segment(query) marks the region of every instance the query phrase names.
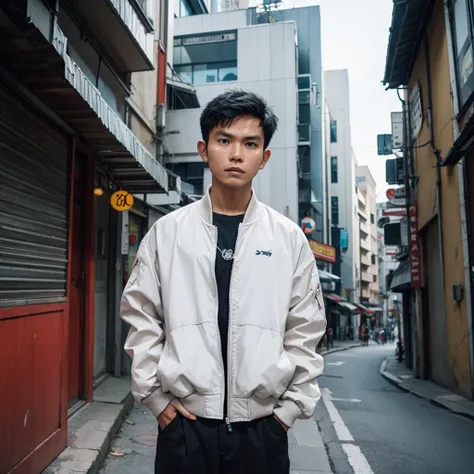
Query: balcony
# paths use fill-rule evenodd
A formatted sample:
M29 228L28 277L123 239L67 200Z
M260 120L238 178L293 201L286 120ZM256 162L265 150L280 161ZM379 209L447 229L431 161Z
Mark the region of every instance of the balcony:
M367 283L369 284L373 283L373 276L367 272L366 271L362 271L361 274L361 279L363 283Z
M363 239L360 239L360 247L363 251L367 252L371 251L369 242Z
M369 267L371 264L371 262L367 255L361 254L360 260L362 265L366 265L364 266Z
M366 223L362 222L362 219L359 223L360 232L366 235L365 236L365 237L368 236L369 232L369 229Z
M154 69L154 32L153 21L155 13L155 0L71 0L73 7L82 18L85 24L112 58L122 72L134 72Z

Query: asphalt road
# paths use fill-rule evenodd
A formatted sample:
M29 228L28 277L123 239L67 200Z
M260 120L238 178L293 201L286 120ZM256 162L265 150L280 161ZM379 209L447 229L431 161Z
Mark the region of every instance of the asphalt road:
M474 422L453 414L411 394L403 392L387 382L379 373L380 365L386 356L393 354L394 345L383 346L371 345L325 356L325 374L319 381L327 403L320 403L315 416L320 426L334 473L341 474L363 473L368 474L474 474Z

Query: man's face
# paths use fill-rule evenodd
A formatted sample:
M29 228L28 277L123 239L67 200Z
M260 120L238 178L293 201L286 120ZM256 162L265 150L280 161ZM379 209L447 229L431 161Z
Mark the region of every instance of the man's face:
M248 187L259 170L263 169L270 158L271 152L264 149L264 135L259 119L251 116L244 116L235 119L229 127L217 126L211 131L208 145L203 141L198 142L198 150L204 162L208 163L213 179L213 183L217 182L224 187L236 189Z

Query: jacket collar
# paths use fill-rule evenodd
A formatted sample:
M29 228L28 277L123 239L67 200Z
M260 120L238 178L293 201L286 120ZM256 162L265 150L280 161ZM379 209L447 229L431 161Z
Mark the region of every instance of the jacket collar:
M210 196L211 186L209 186L205 194L202 199L197 202L197 211L200 216L207 224L212 225L213 223L213 216L212 205ZM248 224L254 221L258 217L260 210L261 203L257 199L254 191L252 188L252 196L247 209L244 219L243 224Z

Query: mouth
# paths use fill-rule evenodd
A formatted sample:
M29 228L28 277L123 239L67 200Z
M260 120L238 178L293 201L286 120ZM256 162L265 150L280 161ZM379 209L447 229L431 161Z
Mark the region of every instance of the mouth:
M226 172L233 172L242 173L243 175L244 171L243 170L237 167L232 167L227 169L226 168Z

